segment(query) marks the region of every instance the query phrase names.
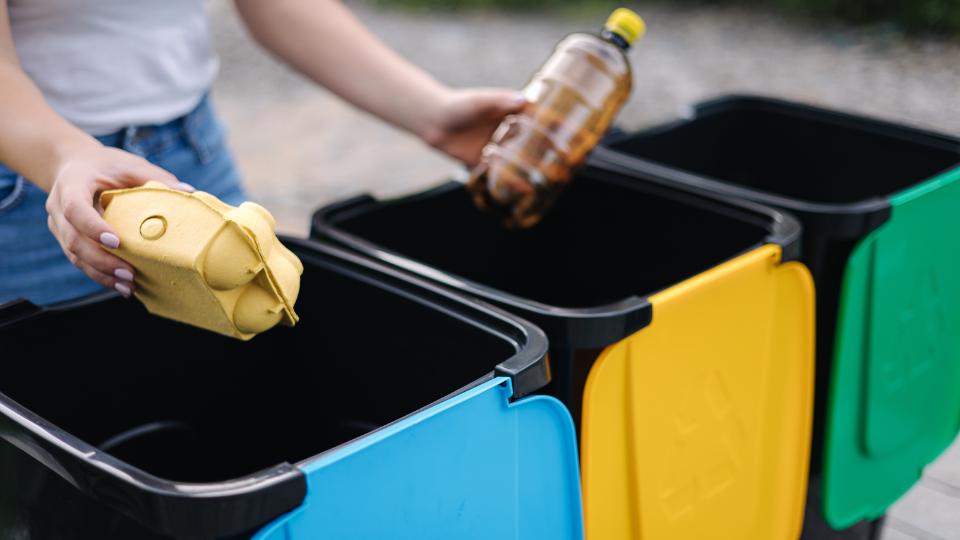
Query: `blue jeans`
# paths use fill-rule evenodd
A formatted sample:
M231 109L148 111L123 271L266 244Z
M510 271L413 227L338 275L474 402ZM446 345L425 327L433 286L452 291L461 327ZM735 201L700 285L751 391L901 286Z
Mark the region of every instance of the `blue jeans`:
M32 183L0 164L0 304L18 298L24 298L41 305L55 303L104 291L102 287L69 263L56 239L48 229L45 205L47 194ZM242 187L232 155L226 145L225 132L206 96L197 107L185 116L162 125L129 127L118 133L97 137L104 145L120 148L143 157L174 174L177 178L213 195L230 204L237 205L249 198Z

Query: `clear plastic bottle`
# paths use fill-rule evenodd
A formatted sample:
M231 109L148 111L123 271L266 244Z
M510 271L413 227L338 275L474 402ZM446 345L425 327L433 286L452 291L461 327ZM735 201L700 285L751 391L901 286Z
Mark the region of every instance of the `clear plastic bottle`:
M645 27L643 20L631 10L620 8L611 13L601 34L576 33L569 35L558 44L551 56L525 87L524 93L529 103L521 113L507 116L484 149L481 163L472 171L467 185L478 207L502 211L507 227L530 227L539 221L605 132L628 97L632 86L632 75L626 53L631 43L643 34Z

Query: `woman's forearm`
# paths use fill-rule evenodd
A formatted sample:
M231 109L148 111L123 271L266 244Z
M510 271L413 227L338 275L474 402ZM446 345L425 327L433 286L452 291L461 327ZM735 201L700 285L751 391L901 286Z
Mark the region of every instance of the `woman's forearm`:
M263 46L313 80L346 100L394 125L428 139L439 117L447 88L425 72L403 59L373 35L338 0L235 0L238 10L256 40Z
M97 141L70 124L50 109L39 92L23 72L4 57L0 62L0 147L0 161L32 181L46 191L50 191L62 162L72 153L87 147L100 145Z
M76 150L98 145L97 141L77 128L55 113L46 103L40 92L19 65L11 38L5 0L0 0L0 162L28 178L46 191L50 190L61 164L67 156Z

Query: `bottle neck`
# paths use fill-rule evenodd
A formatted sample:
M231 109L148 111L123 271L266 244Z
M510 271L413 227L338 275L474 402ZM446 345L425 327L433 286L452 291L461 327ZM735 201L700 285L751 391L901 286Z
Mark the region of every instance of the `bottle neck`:
M600 36L604 39L616 45L625 51L630 48L630 44L622 37L620 35L605 29L601 32Z

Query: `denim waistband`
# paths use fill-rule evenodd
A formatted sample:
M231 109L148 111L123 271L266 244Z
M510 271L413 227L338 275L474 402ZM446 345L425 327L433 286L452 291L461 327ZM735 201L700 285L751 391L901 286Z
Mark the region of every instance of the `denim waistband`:
M196 107L187 114L163 124L136 126L129 126L116 132L95 137L102 145L120 148L142 156L148 156L159 152L177 143L182 137L195 149L202 163L207 161L213 153L215 141L204 135L204 129L216 120L209 94L205 94ZM17 174L0 162L0 190L14 184Z
M205 94L196 107L185 115L165 123L153 125L129 126L116 132L95 137L104 145L123 149L142 156L148 156L174 144L183 136L195 148L203 161L212 153L208 143L201 130L215 120L209 94Z

